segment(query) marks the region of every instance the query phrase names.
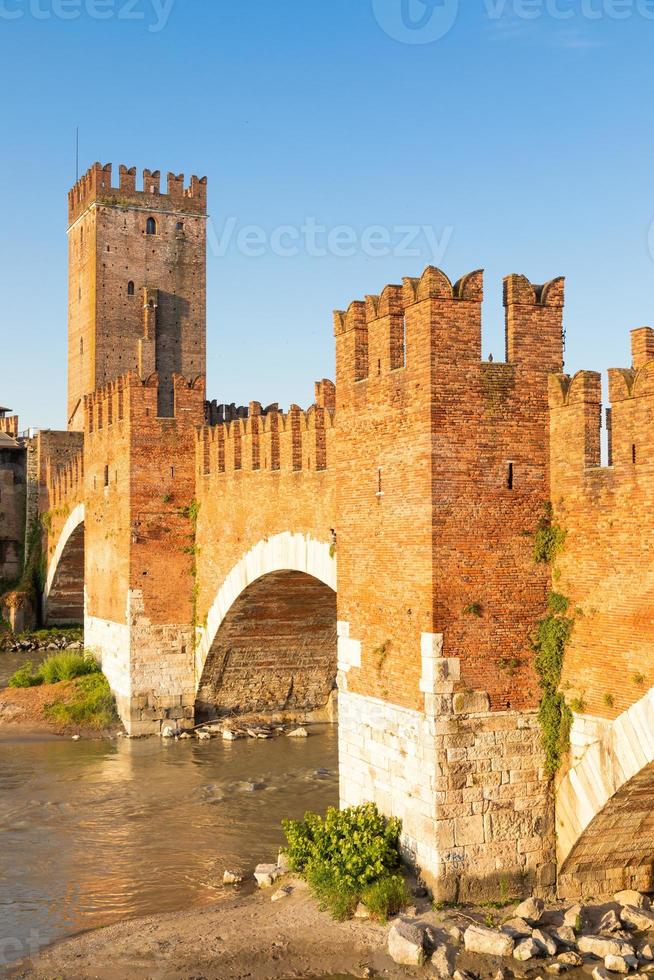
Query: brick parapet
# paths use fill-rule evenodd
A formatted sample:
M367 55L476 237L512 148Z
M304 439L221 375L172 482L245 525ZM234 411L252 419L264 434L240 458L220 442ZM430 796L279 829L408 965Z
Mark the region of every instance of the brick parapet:
M561 374L550 379L551 497L556 520L566 532L565 546L556 563L557 577L553 587L568 597L575 614L575 624L564 662L563 686L584 716L613 720L642 697L643 691L654 686L654 671L649 654L654 638L650 612L654 575L644 557L654 545L647 518L654 505L654 466L651 459L654 440L654 351L649 327L632 331L632 367L609 370L610 407L607 411L608 457L604 465L601 456L601 420L602 400L601 375L583 370L571 378Z
M207 178L192 176L187 187L183 174L168 173L166 192L162 193L160 188L161 176L159 171L144 170L142 176L142 190L136 189L136 168L121 165L119 169L119 187L112 186L112 165L95 162L75 184L68 194L68 210L69 224L73 224L90 205L138 207L149 210L180 210L199 215L206 215L207 197Z
M0 433L4 433L16 439L18 435L18 430L19 420L18 416L0 416Z
M246 471L280 472L320 471L328 469L329 457L334 431L334 411L314 405L305 411L293 404L285 414L274 405L264 409L258 402L251 402L247 410L247 416L241 415L213 426L205 426L198 430L196 451L198 474L216 480L222 475Z

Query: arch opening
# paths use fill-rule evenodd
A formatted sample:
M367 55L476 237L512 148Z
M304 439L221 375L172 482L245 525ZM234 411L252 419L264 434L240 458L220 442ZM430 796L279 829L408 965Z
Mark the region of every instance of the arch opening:
M57 561L45 598L45 625L50 626L82 626L84 622L84 523L80 522L72 531L65 542Z
M572 897L609 894L627 888L648 892L654 891L654 812L651 807L654 796L654 761L624 784L591 821L574 844L559 873L559 893L565 897Z
M293 712L306 712L326 707L336 683L337 661L336 592L325 583L305 572L286 569L269 572L250 583L233 602L216 633L205 661L196 696L196 718L201 721L229 714Z

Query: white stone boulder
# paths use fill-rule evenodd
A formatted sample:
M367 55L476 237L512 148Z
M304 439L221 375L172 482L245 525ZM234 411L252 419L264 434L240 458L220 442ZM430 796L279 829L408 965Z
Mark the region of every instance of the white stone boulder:
M620 912L620 918L625 925L637 931L646 931L654 928L654 912L646 909L633 906L624 906Z
M559 945L564 946L575 946L577 941L573 928L563 925L549 930L550 934Z
M523 919L531 925L537 925L541 920L544 909L544 903L542 899L535 897L530 897L517 906L513 914L514 917Z
M554 956L557 951L557 945L555 940L547 933L540 929L534 929L532 936L533 940L541 946L545 953L549 956Z
M281 872L276 864L267 864L263 863L256 866L254 873L255 878L259 887L269 887L273 885L276 880L280 877Z
M593 969L592 975L593 980L610 980L610 975L604 966L598 966Z
M499 931L480 925L470 925L464 933L464 946L467 951L487 955L510 956L514 952L515 942L513 938Z
M525 962L535 957L542 955L542 950L539 944L533 938L529 937L519 942L515 947L513 951L513 957L520 962Z
M614 910L610 908L603 916L599 924L598 929L599 933L614 933L620 931L623 925L620 919Z
M613 897L614 901L621 906L632 906L638 908L650 909L650 901L646 896L635 890L631 889L627 889L617 892Z
M228 885L232 885L239 884L243 882L243 876L237 872L233 872L226 869L223 874L223 884Z
M302 727L299 727L287 733L287 737L296 738L308 738L308 732L306 728Z
M582 906L578 904L574 904L565 911L563 919L563 925L568 926L577 932L581 931L582 926L583 910Z
M607 955L634 955L634 949L622 940L608 938L604 936L594 935L584 935L579 938L578 943L578 948L579 952L589 954L603 960Z
M606 969L611 972L615 972L624 974L628 974L630 971L630 967L626 960L622 955L609 954L605 957L604 964Z
M456 950L446 943L439 943L433 951L430 961L436 972L436 975L444 980L453 977L456 959Z
M412 966L423 966L426 960L424 933L419 927L411 923L407 923L400 920L394 923L389 931L388 942L388 953L395 962L401 965Z
M641 957L645 960L649 961L654 960L654 948L648 943L643 945L639 952Z
M529 938L532 934L533 929L523 918L513 917L502 924L501 930L516 940L525 938Z

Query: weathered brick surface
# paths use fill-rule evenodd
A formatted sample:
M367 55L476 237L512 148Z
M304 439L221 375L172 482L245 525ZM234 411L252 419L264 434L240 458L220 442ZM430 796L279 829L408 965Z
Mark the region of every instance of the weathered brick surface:
M557 520L567 533L565 547L556 564L560 573L554 588L570 598L572 610L577 612L573 634L565 656L563 683L571 698L582 699L587 714L611 719L617 717L654 685L654 666L651 655L654 632L651 607L654 601L654 570L647 557L652 545L648 516L654 504L654 477L652 421L654 410L654 356L651 330L637 330L632 333L634 369L610 371L611 466L600 466L600 431L601 391L600 376L592 372L581 372L572 379L562 376L551 380L552 498Z
M0 427L0 433L5 432L10 438L4 442L0 434L0 581L15 579L21 573L25 530L26 486L26 448L13 440L13 426L7 426L6 430ZM0 425L13 420L0 417Z
M206 663L197 693L196 708L200 715L209 717L230 712L258 712L316 708L325 705L336 682L336 595L328 586L301 572L281 571L272 573L254 582L234 603L221 626Z
M83 428L82 398L97 388L132 370L145 378L156 370L159 375L159 415L172 415L172 377L176 372L191 379L205 372L206 267L206 181L193 177L185 190L183 176L168 175L167 193L161 193L159 172L144 171L142 190L136 190L136 171L120 167L119 188L112 187L112 166L95 164L69 193L69 273L68 416L70 429ZM148 222L154 222L153 234L148 234Z
M529 639L544 606L548 586L546 570L533 566L531 537L548 497L547 373L561 368L563 284L561 279L537 288L518 275L505 280L508 363L481 363L482 273L472 273L453 286L442 272L429 267L420 280L407 280L336 314L337 388L336 480L339 546L339 620L350 623L350 636L362 643L362 668L350 675L350 687L410 707L417 707L421 633L443 633L445 656L461 660L461 684L489 692L495 709L533 708L538 699Z

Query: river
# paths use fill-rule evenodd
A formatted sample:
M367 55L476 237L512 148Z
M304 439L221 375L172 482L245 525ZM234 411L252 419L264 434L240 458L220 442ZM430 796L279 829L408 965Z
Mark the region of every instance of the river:
M10 961L67 935L141 915L210 904L221 890L224 869L250 871L257 862L274 860L283 838L280 823L284 817L300 818L307 809L321 811L338 801L337 728L320 725L308 739L180 741L152 739L79 740L30 736L0 737L0 881L0 963Z

